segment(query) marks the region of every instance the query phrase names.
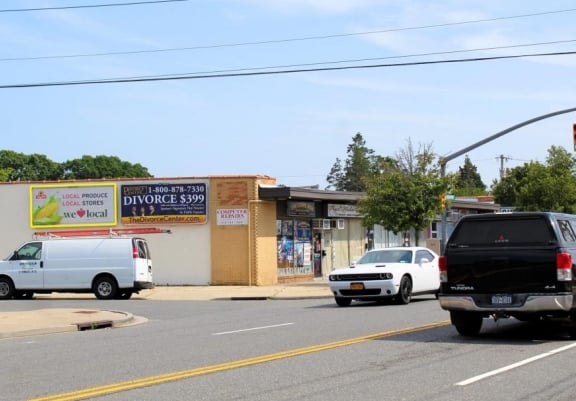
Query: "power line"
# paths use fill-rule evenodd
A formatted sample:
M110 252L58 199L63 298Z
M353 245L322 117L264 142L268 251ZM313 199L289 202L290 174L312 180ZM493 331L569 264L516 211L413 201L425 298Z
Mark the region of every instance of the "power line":
M121 3L98 4L90 5L64 6L56 7L31 8L23 9L0 9L0 13L17 12L44 11L73 9L92 8L123 6L143 5L159 3L181 2L189 0L151 0L149 1L144 1Z
M155 75L136 76L130 77L131 79L144 78L165 77L191 75L231 73L246 71L259 71L283 68L294 68L309 67L323 65L331 65L349 63L354 63L372 61L398 59L428 56L433 56L484 51L489 51L525 47L530 47L542 45L556 44L576 42L576 39L570 40L524 44L483 48L454 50L442 52L438 52L418 53L405 55L391 56L372 58L354 59L331 61L282 65L259 67L249 67L245 68L203 71L199 71L192 73L178 73ZM116 78L108 78L105 80L112 80Z
M559 56L576 54L576 50L571 52L539 53L475 58L427 61L387 64L348 66L285 70L252 72L198 75L193 75L169 76L163 76L140 78L129 77L125 78L93 80L69 81L40 83L20 84L0 85L0 89L11 89L41 87L64 86L119 83L130 83L197 79L220 78L286 74L310 72L318 72L344 70L375 68L415 66L456 63L486 61L532 57Z
M187 47L141 50L113 52L107 52L80 54L65 55L1 58L0 61L18 61L69 58L93 57L151 53L185 51L231 47L251 46L304 41L319 40L337 38L367 35L413 30L418 30L479 23L521 18L526 18L538 16L571 12L576 11L576 8L559 10L501 17L463 21L440 24L435 24L411 27L405 27L345 34L335 34L284 39L246 42L231 43L210 45L203 45ZM154 3L155 1L145 2L118 4L115 5L124 5L146 3ZM189 1L187 0L164 0L167 1ZM95 7L93 6L76 6L79 7ZM11 10L0 10L0 12L5 12Z

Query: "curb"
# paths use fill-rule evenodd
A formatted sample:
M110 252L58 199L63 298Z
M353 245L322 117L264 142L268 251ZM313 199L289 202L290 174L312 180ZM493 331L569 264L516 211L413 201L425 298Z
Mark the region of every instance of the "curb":
M110 319L98 319L79 322L75 322L72 318L70 319L71 323L61 324L50 327L44 327L19 330L4 332L0 332L0 339L6 339L11 338L32 336L72 332L85 331L108 328L124 327L146 321L144 318L136 319L133 313L118 311L101 310L104 312L108 312L121 315L121 317Z

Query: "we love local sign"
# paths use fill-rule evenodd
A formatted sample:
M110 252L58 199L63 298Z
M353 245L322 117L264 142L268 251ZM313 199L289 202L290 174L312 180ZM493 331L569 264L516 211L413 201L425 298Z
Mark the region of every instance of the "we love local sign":
M59 227L113 226L117 224L116 201L116 183L104 183L100 184L76 184L64 185L58 184L30 185L30 227L37 228Z

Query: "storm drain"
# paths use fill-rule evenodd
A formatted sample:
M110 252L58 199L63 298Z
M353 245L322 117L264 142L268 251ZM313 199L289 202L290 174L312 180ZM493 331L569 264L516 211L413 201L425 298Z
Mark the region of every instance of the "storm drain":
M99 329L110 328L113 326L113 322L108 320L104 320L100 321L97 321L81 323L76 323L78 331L96 330ZM99 311L89 310L79 310L74 313L83 314L91 314L96 313Z
M113 326L113 322L111 321L99 321L95 322L77 323L78 332L79 331L95 330L99 329L112 328Z

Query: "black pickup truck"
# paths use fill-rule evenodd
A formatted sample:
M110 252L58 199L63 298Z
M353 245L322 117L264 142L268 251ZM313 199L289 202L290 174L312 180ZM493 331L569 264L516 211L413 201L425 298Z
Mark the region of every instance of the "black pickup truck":
M519 213L467 215L459 220L448 240L439 262L441 287L438 296L441 307L450 312L451 322L462 336L474 336L480 332L483 320L487 317L500 318L513 317L520 320L558 319L566 324L572 337L576 337L576 289L574 260L576 262L576 215L545 212L517 212Z

